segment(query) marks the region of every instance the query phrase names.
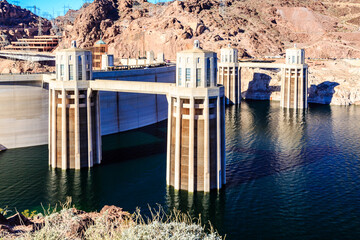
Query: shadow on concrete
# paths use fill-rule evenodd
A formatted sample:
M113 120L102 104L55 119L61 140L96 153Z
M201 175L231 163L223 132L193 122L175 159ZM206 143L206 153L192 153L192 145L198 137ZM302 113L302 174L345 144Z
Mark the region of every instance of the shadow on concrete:
M248 88L247 91L242 92L242 97L246 99L263 100L270 100L273 92L280 92L281 88L281 86L270 86L270 82L272 78L272 77L267 74L263 73L254 73L253 78L253 80L249 82Z
M317 85L313 84L311 85L308 92L309 94L308 98L308 102L313 103L326 104L330 104L332 100L333 96L335 92L334 88L340 84L336 82L325 81L320 84Z

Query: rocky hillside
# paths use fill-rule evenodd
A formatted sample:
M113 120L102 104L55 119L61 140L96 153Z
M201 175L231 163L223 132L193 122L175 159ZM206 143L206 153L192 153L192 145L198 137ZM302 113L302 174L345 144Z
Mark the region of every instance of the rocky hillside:
M115 53L116 57L136 56L144 50L154 50L155 54L163 51L168 59L174 59L176 52L189 47L195 39L199 39L205 48L217 51L221 47L229 43L238 48L242 56L248 56L261 57L269 55L278 55L284 52L284 49L296 43L307 50L307 56L314 57L360 57L360 45L359 16L360 2L331 1L325 2L314 0L303 1L299 0L242 0L188 0L154 4L150 3L145 0L96 0L78 14L73 22L68 22L64 28L65 41L63 41L63 47L67 47L71 40L77 40L81 47L90 46L102 36L104 40L110 44L110 51Z
M28 37L33 36L38 34L38 27L39 17L30 11L9 3L5 0L0 0L0 33L8 36L8 40L14 41L18 38ZM51 23L46 19L42 18L42 26L44 34L48 34L51 27Z

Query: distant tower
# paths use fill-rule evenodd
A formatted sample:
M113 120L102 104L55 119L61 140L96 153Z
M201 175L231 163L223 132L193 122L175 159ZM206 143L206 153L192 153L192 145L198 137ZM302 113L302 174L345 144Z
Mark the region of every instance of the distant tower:
M226 48L221 48L221 52L218 75L218 83L223 85L225 88L226 104L240 104L241 100L241 80L239 72L239 68L237 60L238 60L238 50L229 46Z
M225 182L225 176L224 113L225 106L224 87L216 85L216 72L217 58L216 53L210 51L206 51L200 48L199 41L195 41L193 49L177 53L176 85L170 91L168 98L169 107L168 114L168 136L167 159L167 184L173 186L177 189L189 190L189 192L200 191L208 192L212 189L220 189Z
M305 50L296 47L286 50L286 63L283 72L282 80L281 85L281 95L280 106L286 108L307 108L308 106L307 100L308 82L308 66L305 62Z
M94 44L92 54L93 52L93 69L96 70L101 70L102 64L102 55L107 53L108 51L108 45L101 39Z
M76 48L76 44L73 40L71 49L61 50L56 53L56 81L50 81L49 86L49 163L53 168L72 169L79 169L83 167L91 167L95 164L99 164L101 160L101 143L100 126L99 103L99 97L98 92L89 90L87 81L92 80L92 61L91 52Z
M38 36L42 36L42 18L39 16L38 31Z

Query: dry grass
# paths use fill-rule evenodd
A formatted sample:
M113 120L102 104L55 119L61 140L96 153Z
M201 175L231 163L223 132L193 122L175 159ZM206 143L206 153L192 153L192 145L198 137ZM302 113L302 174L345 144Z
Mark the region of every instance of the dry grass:
M189 214L185 214L175 209L168 213L160 206L156 209L150 209L150 217L143 217L138 208L133 214L125 215L120 218L116 218L107 212L101 214L95 213L96 217L83 228L83 231L79 232L79 226L84 226L83 218L76 214L71 204L71 198L66 203L61 205L61 210L59 211L55 208L44 209L45 217L44 216L45 224L40 230L23 234L18 238L25 240L49 240L72 239L77 239L100 240L104 239L113 240L128 239L134 240L138 239L145 240L149 239L194 240L202 239L207 240L219 240L223 239L211 226L207 232L199 220L192 218Z

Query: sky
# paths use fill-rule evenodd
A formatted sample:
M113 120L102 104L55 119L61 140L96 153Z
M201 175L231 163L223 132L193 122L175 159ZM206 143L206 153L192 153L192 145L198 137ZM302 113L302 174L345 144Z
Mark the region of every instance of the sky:
M91 2L94 0L7 0L9 3L21 6L23 8L30 9L33 13L34 11L34 4L40 11L40 15L43 17L47 18L51 18L51 16L58 17L56 16L64 15L64 11L66 13L69 8L72 9L76 10L80 8L85 2ZM149 2L153 2L155 1L159 2L159 0L148 0ZM37 13L39 16L38 12ZM50 17L48 16L51 15Z

